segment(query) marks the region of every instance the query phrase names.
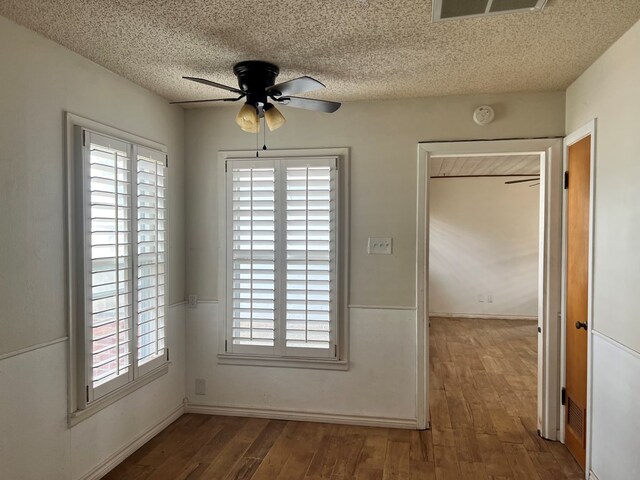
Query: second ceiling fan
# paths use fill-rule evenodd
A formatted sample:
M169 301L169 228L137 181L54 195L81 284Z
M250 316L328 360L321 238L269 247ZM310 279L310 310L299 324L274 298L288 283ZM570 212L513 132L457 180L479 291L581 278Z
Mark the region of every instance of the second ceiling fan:
M205 79L196 77L185 76L184 79L221 89L234 93L236 97L226 98L170 102L174 104L186 104L222 101L227 102L234 102L245 99L245 103L236 116L236 122L244 132L257 133L260 128L260 119L263 118L271 131L275 130L285 123L285 119L274 104L328 113L333 113L340 107L342 103L293 96L325 88L324 84L309 76L304 76L276 84L275 80L279 73L279 68L273 64L261 61L243 61L233 66L233 71L238 80L239 87L235 88Z

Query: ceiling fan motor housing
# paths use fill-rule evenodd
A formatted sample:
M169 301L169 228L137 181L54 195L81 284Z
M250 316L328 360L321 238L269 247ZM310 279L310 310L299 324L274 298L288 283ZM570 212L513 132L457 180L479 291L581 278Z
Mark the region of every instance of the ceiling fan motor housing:
M279 68L271 63L260 61L244 61L237 64L233 67L233 73L237 76L239 87L242 91L247 93L247 103L254 106L263 106L267 104L267 88L275 85L275 80L279 73Z

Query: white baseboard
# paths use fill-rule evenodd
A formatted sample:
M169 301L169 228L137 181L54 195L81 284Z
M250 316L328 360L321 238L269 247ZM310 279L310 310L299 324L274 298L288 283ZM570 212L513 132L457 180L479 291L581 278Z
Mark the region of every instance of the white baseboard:
M185 408L184 404L180 404L180 406L176 407L172 412L158 423L147 430L127 445L118 450L111 455L87 473L78 479L81 480L96 480L100 479L143 445L177 419L185 413Z
M376 417L356 415L346 415L311 412L296 412L280 410L250 408L227 406L211 406L205 405L187 404L186 409L186 413L263 418L284 420L342 424L364 426L409 429L417 429L417 419L411 419Z
M598 478L593 471L590 471L589 474L589 480L599 480Z
M476 318L479 319L495 319L518 320L536 320L539 318L536 316L508 315L488 314L455 313L429 313L429 317L457 318L472 319Z

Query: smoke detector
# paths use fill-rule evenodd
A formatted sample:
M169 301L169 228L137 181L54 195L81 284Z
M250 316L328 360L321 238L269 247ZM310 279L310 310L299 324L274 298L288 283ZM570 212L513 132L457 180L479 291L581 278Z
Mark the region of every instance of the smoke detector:
M490 15L503 14L522 12L541 12L548 0L433 0L433 21L450 20L455 19L477 17Z
M481 126L484 126L490 123L494 120L495 114L494 109L488 105L484 105L476 108L473 114L473 119L475 123Z

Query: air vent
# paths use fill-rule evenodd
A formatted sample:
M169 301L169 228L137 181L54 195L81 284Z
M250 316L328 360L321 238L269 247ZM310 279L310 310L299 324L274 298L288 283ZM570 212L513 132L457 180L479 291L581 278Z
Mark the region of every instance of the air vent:
M433 21L448 20L475 17L488 15L503 14L521 12L530 12L541 11L548 0L433 0Z
M584 443L584 435L585 413L583 409L581 408L569 397L568 402L568 424L571 429L580 440Z

